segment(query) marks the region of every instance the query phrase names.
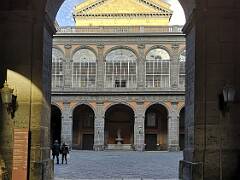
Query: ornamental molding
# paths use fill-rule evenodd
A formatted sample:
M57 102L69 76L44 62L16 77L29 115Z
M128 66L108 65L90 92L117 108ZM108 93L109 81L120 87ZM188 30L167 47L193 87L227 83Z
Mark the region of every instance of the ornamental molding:
M115 16L116 14L105 13L93 14L87 13L91 10L98 8L100 6L104 5L105 1L106 2L110 0L99 0L95 2L85 6L79 9L75 9L74 17L75 16L99 16L103 15L104 17L109 16ZM164 8L150 0L136 0L137 3L140 3L144 5L159 11L159 13L145 13L146 16L147 15L154 15L154 14L158 16L161 15L167 16L171 16L173 12L169 9ZM141 16L144 15L144 13L140 14L141 13L132 14L134 13L125 13L129 15L129 14L136 15L136 14ZM125 14L122 13L118 13L120 14L120 16Z

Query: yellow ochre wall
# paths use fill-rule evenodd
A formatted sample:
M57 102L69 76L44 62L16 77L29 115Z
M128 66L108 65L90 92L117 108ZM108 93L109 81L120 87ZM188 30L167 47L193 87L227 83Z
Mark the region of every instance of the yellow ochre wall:
M108 18L104 19L104 18L99 19L95 17L95 18L76 17L76 26L153 26L168 25L169 21L168 17L164 18L149 19L139 18L140 19L132 18L110 18L112 19Z

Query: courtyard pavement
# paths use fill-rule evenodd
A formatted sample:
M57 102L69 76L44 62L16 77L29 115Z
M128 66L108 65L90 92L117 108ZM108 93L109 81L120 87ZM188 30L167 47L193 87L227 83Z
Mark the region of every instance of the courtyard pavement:
M101 152L89 151L71 151L68 164L59 165L55 164L55 180L85 180L89 179L102 180L164 180L177 180L178 174L178 168L179 162L182 158L182 152L145 152L123 151L105 151Z

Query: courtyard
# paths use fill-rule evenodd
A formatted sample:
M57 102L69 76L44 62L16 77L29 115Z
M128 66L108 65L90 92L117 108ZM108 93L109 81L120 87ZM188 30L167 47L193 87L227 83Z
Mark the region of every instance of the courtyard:
M112 179L116 180L131 179L137 180L141 179L156 180L161 180L165 179L169 180L173 180L177 179L178 175L178 170L179 160L183 159L182 152L145 152L123 151L104 151L100 152L92 151L71 151L69 159L68 164L63 164L57 165L56 162L54 167L55 171L55 180L69 180L92 179Z

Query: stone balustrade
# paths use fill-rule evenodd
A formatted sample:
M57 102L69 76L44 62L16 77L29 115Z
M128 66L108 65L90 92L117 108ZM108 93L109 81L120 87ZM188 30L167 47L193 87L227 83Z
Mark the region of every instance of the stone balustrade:
M176 26L127 26L123 27L109 26L96 26L90 27L92 26L82 27L67 26L65 27L57 27L57 34L66 33L182 33L182 30L183 26L178 26L174 25Z

